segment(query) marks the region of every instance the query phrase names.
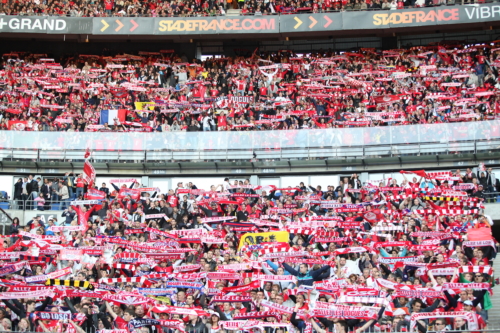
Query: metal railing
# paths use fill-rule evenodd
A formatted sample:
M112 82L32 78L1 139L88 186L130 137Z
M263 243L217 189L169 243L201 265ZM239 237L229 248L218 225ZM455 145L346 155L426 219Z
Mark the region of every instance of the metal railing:
M0 209L6 210L41 211L52 211L56 210L57 211L67 209L70 205L71 201L76 200L74 197L66 200L53 200L55 201L48 200L40 204L39 201L32 200L12 199L4 199L0 200ZM500 204L500 192L485 192L485 196L486 198L484 202L486 204Z
M434 155L438 154L447 155L487 153L500 151L500 136L493 129L500 127L500 119L480 122L416 125L381 127L303 130L212 132L109 133L90 132L24 132L20 135L15 131L0 131L0 161L62 161L69 162L84 161L82 152L89 148L93 150L93 159L97 161L138 162L152 163L159 162L248 161L305 160L326 160L330 159L395 157Z
M32 200L12 199L4 199L0 201L0 208L4 210L24 210L22 211L31 210L43 211L56 210L63 210L68 208L71 200L75 200L76 199L60 200L53 201L49 200L42 203L44 204L39 204L39 201Z
M92 158L94 162L111 163L131 162L142 163L207 162L216 161L228 162L245 161L261 162L270 161L313 160L378 158L387 157L401 157L435 155L450 155L500 152L500 139L495 140L483 140L463 142L400 144L389 145L337 147L325 144L325 147L311 147L293 148L279 147L266 149L249 147L245 149L158 149L131 151L118 149L100 150L93 151ZM0 150L0 161L55 162L83 162L84 150L71 149L53 150L41 148L28 150L11 148Z

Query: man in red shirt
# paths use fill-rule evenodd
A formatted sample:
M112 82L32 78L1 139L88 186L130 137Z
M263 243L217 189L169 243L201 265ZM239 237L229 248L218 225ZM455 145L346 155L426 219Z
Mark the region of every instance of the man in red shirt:
M84 191L85 182L84 181L82 174L79 174L76 180L76 194L77 198L78 196L83 195Z
M106 0L105 3L105 8L107 15L111 15L113 7L113 1L111 0Z
M124 310L123 318L118 316L113 310L111 306L110 306L108 302L106 302L106 306L107 310L110 314L114 320L115 325L117 329L124 329L130 332L134 332L133 327L131 331L129 323L135 317L135 313L134 310L128 309Z

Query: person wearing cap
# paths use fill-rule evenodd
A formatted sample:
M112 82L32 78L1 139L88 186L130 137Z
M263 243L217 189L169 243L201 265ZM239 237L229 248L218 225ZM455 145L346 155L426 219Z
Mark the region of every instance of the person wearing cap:
M478 306L479 302L474 302L470 300L467 300L463 302L463 310L467 312L472 312L475 317L479 327L479 329L487 329L487 325L485 321L483 320L483 316L479 314L476 310L477 306Z
M218 312L218 307L215 307L216 311L208 311L210 314L210 318L208 318L206 325L210 332L216 332L220 330L221 328L221 316L225 317Z
M480 198L481 199L485 200L486 198L486 194L485 194L483 185L479 184L476 191L473 191L472 197Z

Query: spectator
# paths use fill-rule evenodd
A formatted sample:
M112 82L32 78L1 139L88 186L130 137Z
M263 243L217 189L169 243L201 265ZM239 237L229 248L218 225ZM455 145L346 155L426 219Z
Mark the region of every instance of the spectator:
M65 293L62 304L50 290L23 291L27 298L7 298L18 294L22 285L6 286L4 306L16 314L12 322L0 321L5 329L24 331L51 331L52 324L83 333L93 333L95 323L99 329L134 329L146 333L154 326L171 333L215 330L238 327L242 321L270 330L310 329L320 333L335 330L343 331L372 332L389 324L402 331L416 325L418 331L443 330L446 325L461 330L483 330L492 306L489 291L493 284L492 262L499 244L492 238L478 242L468 240L471 233L491 229L493 221L482 213L483 185L479 184L472 195L449 187L462 186L461 171L432 173L422 170L413 172L433 184L435 188L421 187L416 178L363 184L356 174L341 179L338 184L288 187L251 185L249 180L224 178L222 184L201 190L191 182L179 183L176 190L142 188L136 181L120 184L111 199L95 204L80 200L63 212L64 222L60 225L50 218L47 226L36 216L22 228L15 219L10 235L0 248L11 256L5 279L19 275L28 283L43 281ZM42 199L52 184L48 182L39 189ZM58 194L64 199L66 184L64 180ZM31 269L16 264L17 260L29 262ZM39 306L31 297L41 296L44 301ZM72 319L67 323L59 321L62 315ZM89 195L88 189L83 187L84 198ZM22 250L18 258L11 254ZM337 188L338 198L331 197ZM435 196L450 199L437 201ZM68 307L72 315L63 313ZM479 183L474 177L470 184ZM446 317L451 312L456 318Z
M36 210L43 211L44 209L45 204L45 200L42 193L40 193L40 195L36 198L34 199L36 208L34 209Z
M66 182L64 181L62 181L60 187L59 192L57 193L59 197L61 202L62 202L60 208L62 210L69 208L69 203L70 199L69 190Z

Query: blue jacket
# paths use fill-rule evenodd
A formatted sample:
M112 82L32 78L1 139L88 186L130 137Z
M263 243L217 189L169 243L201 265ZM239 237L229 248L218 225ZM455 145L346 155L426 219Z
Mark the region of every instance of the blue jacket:
M310 271L305 274L300 272L296 270L292 267L285 263L283 263L283 267L292 275L296 276L298 280L298 286L304 285L308 286L312 286L314 281L319 281L319 276L324 272L330 268L330 266L326 265L319 269Z

